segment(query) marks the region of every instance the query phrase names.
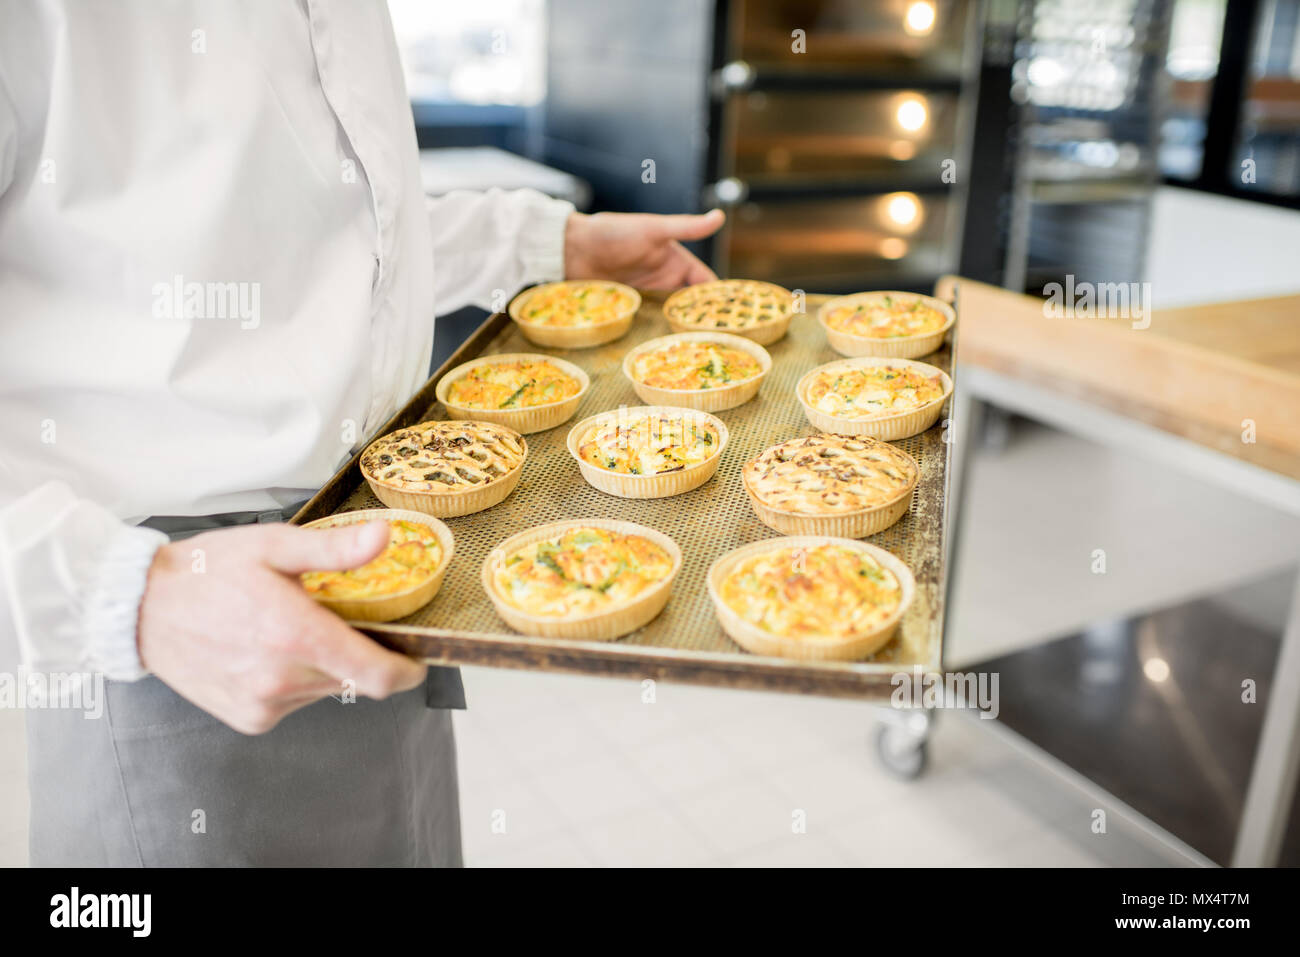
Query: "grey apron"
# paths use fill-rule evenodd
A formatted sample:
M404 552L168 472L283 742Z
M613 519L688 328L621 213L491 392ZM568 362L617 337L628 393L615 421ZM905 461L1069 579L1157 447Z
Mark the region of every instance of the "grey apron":
M292 713L266 735L248 736L235 732L152 677L136 682L105 682L103 716L89 719L77 710L29 710L26 715L31 803L30 850L32 866L313 866L458 866L462 865L455 748L449 708L464 707L463 690L457 669L430 668L426 685L379 702L359 697L349 704L328 698ZM277 511L191 519L154 519L146 523L180 539L212 527L283 518Z

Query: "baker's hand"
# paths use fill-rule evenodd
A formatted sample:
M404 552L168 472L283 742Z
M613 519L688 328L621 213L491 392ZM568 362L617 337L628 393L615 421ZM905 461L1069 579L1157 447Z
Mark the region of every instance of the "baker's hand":
M725 220L725 213L716 209L701 215L673 215L598 213L591 215L572 213L567 221L564 252L566 279L611 279L644 289L667 290L718 278L709 268L682 246L680 242L706 238L716 232Z
M213 531L161 547L153 559L139 613L138 646L142 663L180 695L242 733L255 734L270 730L287 714L327 695L341 693L350 678L358 694L378 699L419 685L426 666L386 649L357 632L307 596L296 576L305 571L350 569L364 564L382 552L388 540L387 522L372 522L337 529L313 530L284 525L261 525Z

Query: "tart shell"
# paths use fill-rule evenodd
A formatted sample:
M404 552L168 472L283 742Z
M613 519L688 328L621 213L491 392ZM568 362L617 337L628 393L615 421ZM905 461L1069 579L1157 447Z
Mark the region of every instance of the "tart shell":
M707 412L719 412L739 406L753 398L772 366L771 354L753 339L722 332L685 332L648 340L628 352L623 361L622 370L631 383L638 397L650 405L675 406ZM634 361L643 354L670 346L679 342L711 342L743 352L757 360L760 365L759 373L743 381L712 389L676 390L648 385L636 379L633 373Z
M934 297L895 291L879 291L853 294L829 300L819 307L816 317L825 331L831 347L842 355L850 357L868 356L913 359L933 353L941 347L948 332L956 321L955 311L951 305ZM885 296L892 296L918 300L944 315L947 319L938 330L907 337L889 338L876 338L848 333L830 326L827 318L833 309L881 298Z
M786 535L808 535L858 539L879 533L897 523L910 509L919 479L919 468L909 487L896 498L882 504L847 512L825 515L811 515L775 508L760 501L750 488L747 482L743 482L750 503L757 517L767 526Z
M787 332L794 315L793 310L787 312L784 317L747 327L713 327L684 322L676 317L675 304L680 302L693 290L704 284L697 284L674 292L664 302L662 312L671 329L679 333L690 333L709 332L742 336L760 345L769 345L781 339ZM785 294L793 303L793 296L788 290L770 283L759 283ZM706 285L725 284L733 280L712 280Z
M853 539L815 535L805 535L767 539L739 547L716 559L707 572L707 586L721 627L737 644L754 654L810 661L839 661L860 660L882 648L895 635L900 620L915 597L916 585L912 573L903 562L884 549ZM775 635L747 621L722 601L720 587L726 576L744 559L784 548L811 547L826 544L837 544L867 552L898 579L903 593L899 606L884 624L870 632L845 638L815 637L793 638Z
M506 426L522 434L531 434L557 427L572 417L590 387L590 378L579 366L562 359L537 353L507 353L487 356L467 362L451 370L438 381L435 391L436 397L448 411L450 418L475 420ZM472 408L455 404L448 399L451 386L473 369L481 366L520 360L542 361L549 362L577 381L580 387L577 394L555 402L515 409L493 410Z
M481 569L482 586L501 618L516 631L538 637L595 641L612 640L636 630L659 614L668 601L672 584L682 565L681 549L671 538L657 530L631 522L608 519L584 519L557 522L535 527L505 539L489 554ZM515 608L498 595L493 578L495 565L518 549L562 533L570 529L591 527L644 537L663 548L673 560L672 569L666 577L627 603L586 615L565 618L537 615Z
M866 435L888 441L903 439L924 432L936 422L953 390L953 383L949 375L936 367L913 360L878 357L859 357L839 360L816 367L804 375L796 385L796 396L809 422L816 428L824 432L845 435ZM807 400L807 389L813 378L824 372L841 369L874 367L872 366L910 366L928 376L939 375L945 389L942 395L917 409L900 413L858 419L831 415L817 409Z
M649 405L610 411L589 417L576 424L568 434L566 444L568 451L577 463L584 480L598 491L628 499L651 499L669 497L690 491L704 484L716 473L730 435L724 422L708 413L671 406ZM679 471L655 475L637 475L615 472L587 463L579 453L581 438L594 426L608 421L657 413L666 416L695 415L713 426L719 437L718 447L709 458Z
M390 595L344 599L328 599L311 595L313 600L347 620L371 622L386 622L409 615L425 605L434 598L439 590L454 552L454 540L450 529L442 522L424 513L390 508L371 508L333 515L305 524L305 528L326 529L362 523L372 520L404 520L426 526L434 532L442 551L439 564L430 579L412 588Z
M585 280L567 281L544 284L525 291L514 299L508 307L508 313L524 337L535 344L550 347L572 349L593 347L616 340L628 332L642 301L639 291L623 284L605 280ZM576 286L595 282L618 287L632 298L632 305L625 314L604 322L578 326L545 325L526 321L521 318L523 309L531 298L540 291L566 285Z
M528 454L527 441L520 435L519 440L522 450L519 462L513 469L494 481L481 486L452 491L419 491L404 489L385 484L369 475L363 467L362 473L375 496L388 507L394 509L407 509L440 518L456 517L481 511L500 503L513 491L520 481ZM381 436L376 442L383 440L387 436Z

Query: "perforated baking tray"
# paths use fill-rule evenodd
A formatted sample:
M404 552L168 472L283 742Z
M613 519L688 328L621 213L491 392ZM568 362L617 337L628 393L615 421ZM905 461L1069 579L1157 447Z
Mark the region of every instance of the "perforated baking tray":
M593 383L573 419L557 428L528 436L529 454L519 486L503 503L486 511L446 521L455 536L455 555L439 595L427 606L398 622L357 626L387 646L438 664L468 664L627 677L826 695L883 698L892 692L891 675L918 665L928 672L940 668L945 584L944 545L949 445L944 439L947 411L927 433L894 443L917 459L920 477L912 507L899 523L867 540L894 553L913 569L918 592L895 637L870 660L852 663L810 663L751 655L729 639L718 625L704 580L712 560L741 544L778 536L754 516L740 478L743 465L766 447L796 436L814 434L793 394L796 381L812 367L837 358L812 314L826 297L808 296L808 314L796 317L786 338L768 347L774 365L755 400L719 414L732 434L716 476L698 490L667 499L636 501L607 496L586 484L564 445L569 428L584 417L605 410L642 404L621 371L622 356L637 343L671 332L661 313L662 297L647 293L633 330L612 344L585 350L544 350L528 344L505 314L491 315L378 435L421 421L448 417L433 395L437 379L457 364L492 353L547 351L577 364L589 374ZM508 536L540 523L583 517L619 518L658 528L679 543L685 560L665 610L647 626L612 643L541 639L513 633L497 615L480 584L480 567L492 548ZM292 519L298 524L334 513L380 506L361 476L357 455ZM948 346L923 360L951 372L951 351Z

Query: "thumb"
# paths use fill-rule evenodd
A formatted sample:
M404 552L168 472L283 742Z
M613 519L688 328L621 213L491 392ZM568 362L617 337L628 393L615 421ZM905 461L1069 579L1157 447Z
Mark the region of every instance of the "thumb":
M715 233L725 222L725 215L722 210L716 208L704 214L694 215L687 214L667 215L659 217L661 229L666 238L684 241L703 239Z
M375 520L331 529L308 529L285 525L267 526L263 558L267 565L287 575L312 571L352 569L365 564L380 554L389 542L389 527L386 521Z

